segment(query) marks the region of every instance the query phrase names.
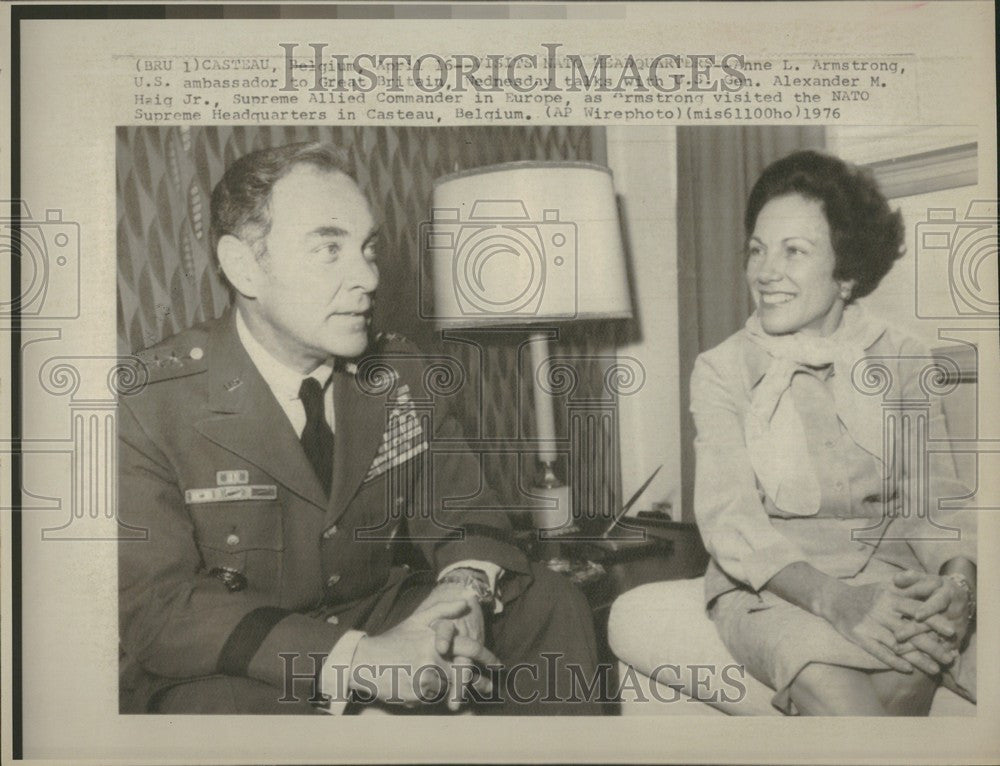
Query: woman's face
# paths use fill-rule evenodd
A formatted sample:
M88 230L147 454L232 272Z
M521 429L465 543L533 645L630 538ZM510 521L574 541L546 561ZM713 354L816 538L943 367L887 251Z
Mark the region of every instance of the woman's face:
M841 294L842 284L834 279L835 256L829 227L820 201L793 194L772 199L761 209L748 245L746 276L762 327L768 334L777 335L801 331L809 334L829 335L839 326L845 303Z

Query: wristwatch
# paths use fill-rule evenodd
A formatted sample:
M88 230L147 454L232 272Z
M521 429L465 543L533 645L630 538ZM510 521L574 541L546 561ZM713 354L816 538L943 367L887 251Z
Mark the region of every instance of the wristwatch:
M478 601L482 606L493 604L496 595L491 587L485 574L477 570L467 569L456 569L449 572L440 579L438 583L452 583L459 584L475 592Z
M970 623L975 619L976 613L976 593L969 579L963 574L956 572L952 572L942 576L952 581L958 587L966 592L968 601L967 604L967 619Z

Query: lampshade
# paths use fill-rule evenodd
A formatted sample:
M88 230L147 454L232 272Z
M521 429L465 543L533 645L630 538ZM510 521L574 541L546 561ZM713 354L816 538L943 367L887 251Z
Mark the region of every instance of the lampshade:
M431 219L421 229L423 280L430 279L433 300L422 290L422 310L445 327L490 326L582 319L628 318L632 312L611 171L604 166L580 162L515 162L473 169L436 179L434 186Z

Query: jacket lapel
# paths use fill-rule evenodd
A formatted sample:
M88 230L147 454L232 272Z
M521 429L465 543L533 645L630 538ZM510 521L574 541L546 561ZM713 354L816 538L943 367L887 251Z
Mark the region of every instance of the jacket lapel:
M230 310L226 319L217 326L208 342L209 364L209 390L208 405L212 414L195 424L196 429L209 440L254 464L292 492L322 510L326 509L327 499L320 483L304 452L291 424L239 341L235 326L235 310Z
M335 442L335 454L330 505L329 510L334 519L344 512L373 461L385 433L387 413L385 396L368 394L362 391L352 374L338 369L334 374Z
M744 345L745 379L746 388L749 392L758 384L767 372L773 360L771 355L748 337Z

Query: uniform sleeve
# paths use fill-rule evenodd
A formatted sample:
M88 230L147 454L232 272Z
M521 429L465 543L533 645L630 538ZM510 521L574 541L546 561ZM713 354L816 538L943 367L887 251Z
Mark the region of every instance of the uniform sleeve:
M457 420L449 413L442 413L435 425L432 439L448 448L440 451L429 450L428 458L433 461L427 476L432 486L424 489L434 511L429 518L421 517L410 520L411 530L417 537L426 536L434 538L424 543L424 551L436 572L440 572L462 561L475 560L492 563L512 576L530 576L530 565L523 551L513 543L511 522L492 489L488 486L479 457L466 446ZM508 585L503 591L510 594L514 592Z
M695 517L707 550L719 566L732 578L758 591L776 574L789 564L807 559L802 551L773 527L758 494L754 472L748 454L740 417L724 377L716 367L702 355L696 361L691 380L691 408L696 428Z
M893 525L893 536L904 536L927 572L938 573L943 565L952 558L961 557L977 562L977 512L967 507L967 500L973 493L958 477L953 457L948 449L950 443L942 399L927 369L933 358L926 346L913 339L905 339L901 346L898 371L901 383L900 393L903 401L929 403L928 422L925 429L915 427L895 434L897 446L895 451L901 482L903 516ZM929 450L903 448L903 440L917 438L921 433L927 437ZM929 478L926 498L919 497L919 477L923 472L923 465L917 462L925 459ZM897 422L902 423L914 415L903 411L898 414Z
M280 653L299 655L293 666L295 673L307 673L313 665L308 653L326 655L346 629L274 606L273 599L251 589L231 593L220 579L203 573L202 561L195 542L194 528L169 461L143 428L128 404L123 401L118 410L119 448L119 514L123 523L144 531L144 539L119 541L119 631L124 650L148 672L164 677L183 678L221 673L246 676L283 688L286 667Z
M424 459L430 461L420 480L425 484L415 489L420 502L429 504L429 513L416 513L407 518L408 533L420 541L422 552L433 569L438 573L462 561L475 560L494 564L507 573L502 587L506 599L514 597L530 579L530 565L523 551L514 543L508 511L502 507L486 479L480 457L468 447L460 424L446 396L434 396L429 450L424 453ZM392 360L404 380L427 396L428 360L432 364L440 360L422 354L416 346L404 339L394 344Z

